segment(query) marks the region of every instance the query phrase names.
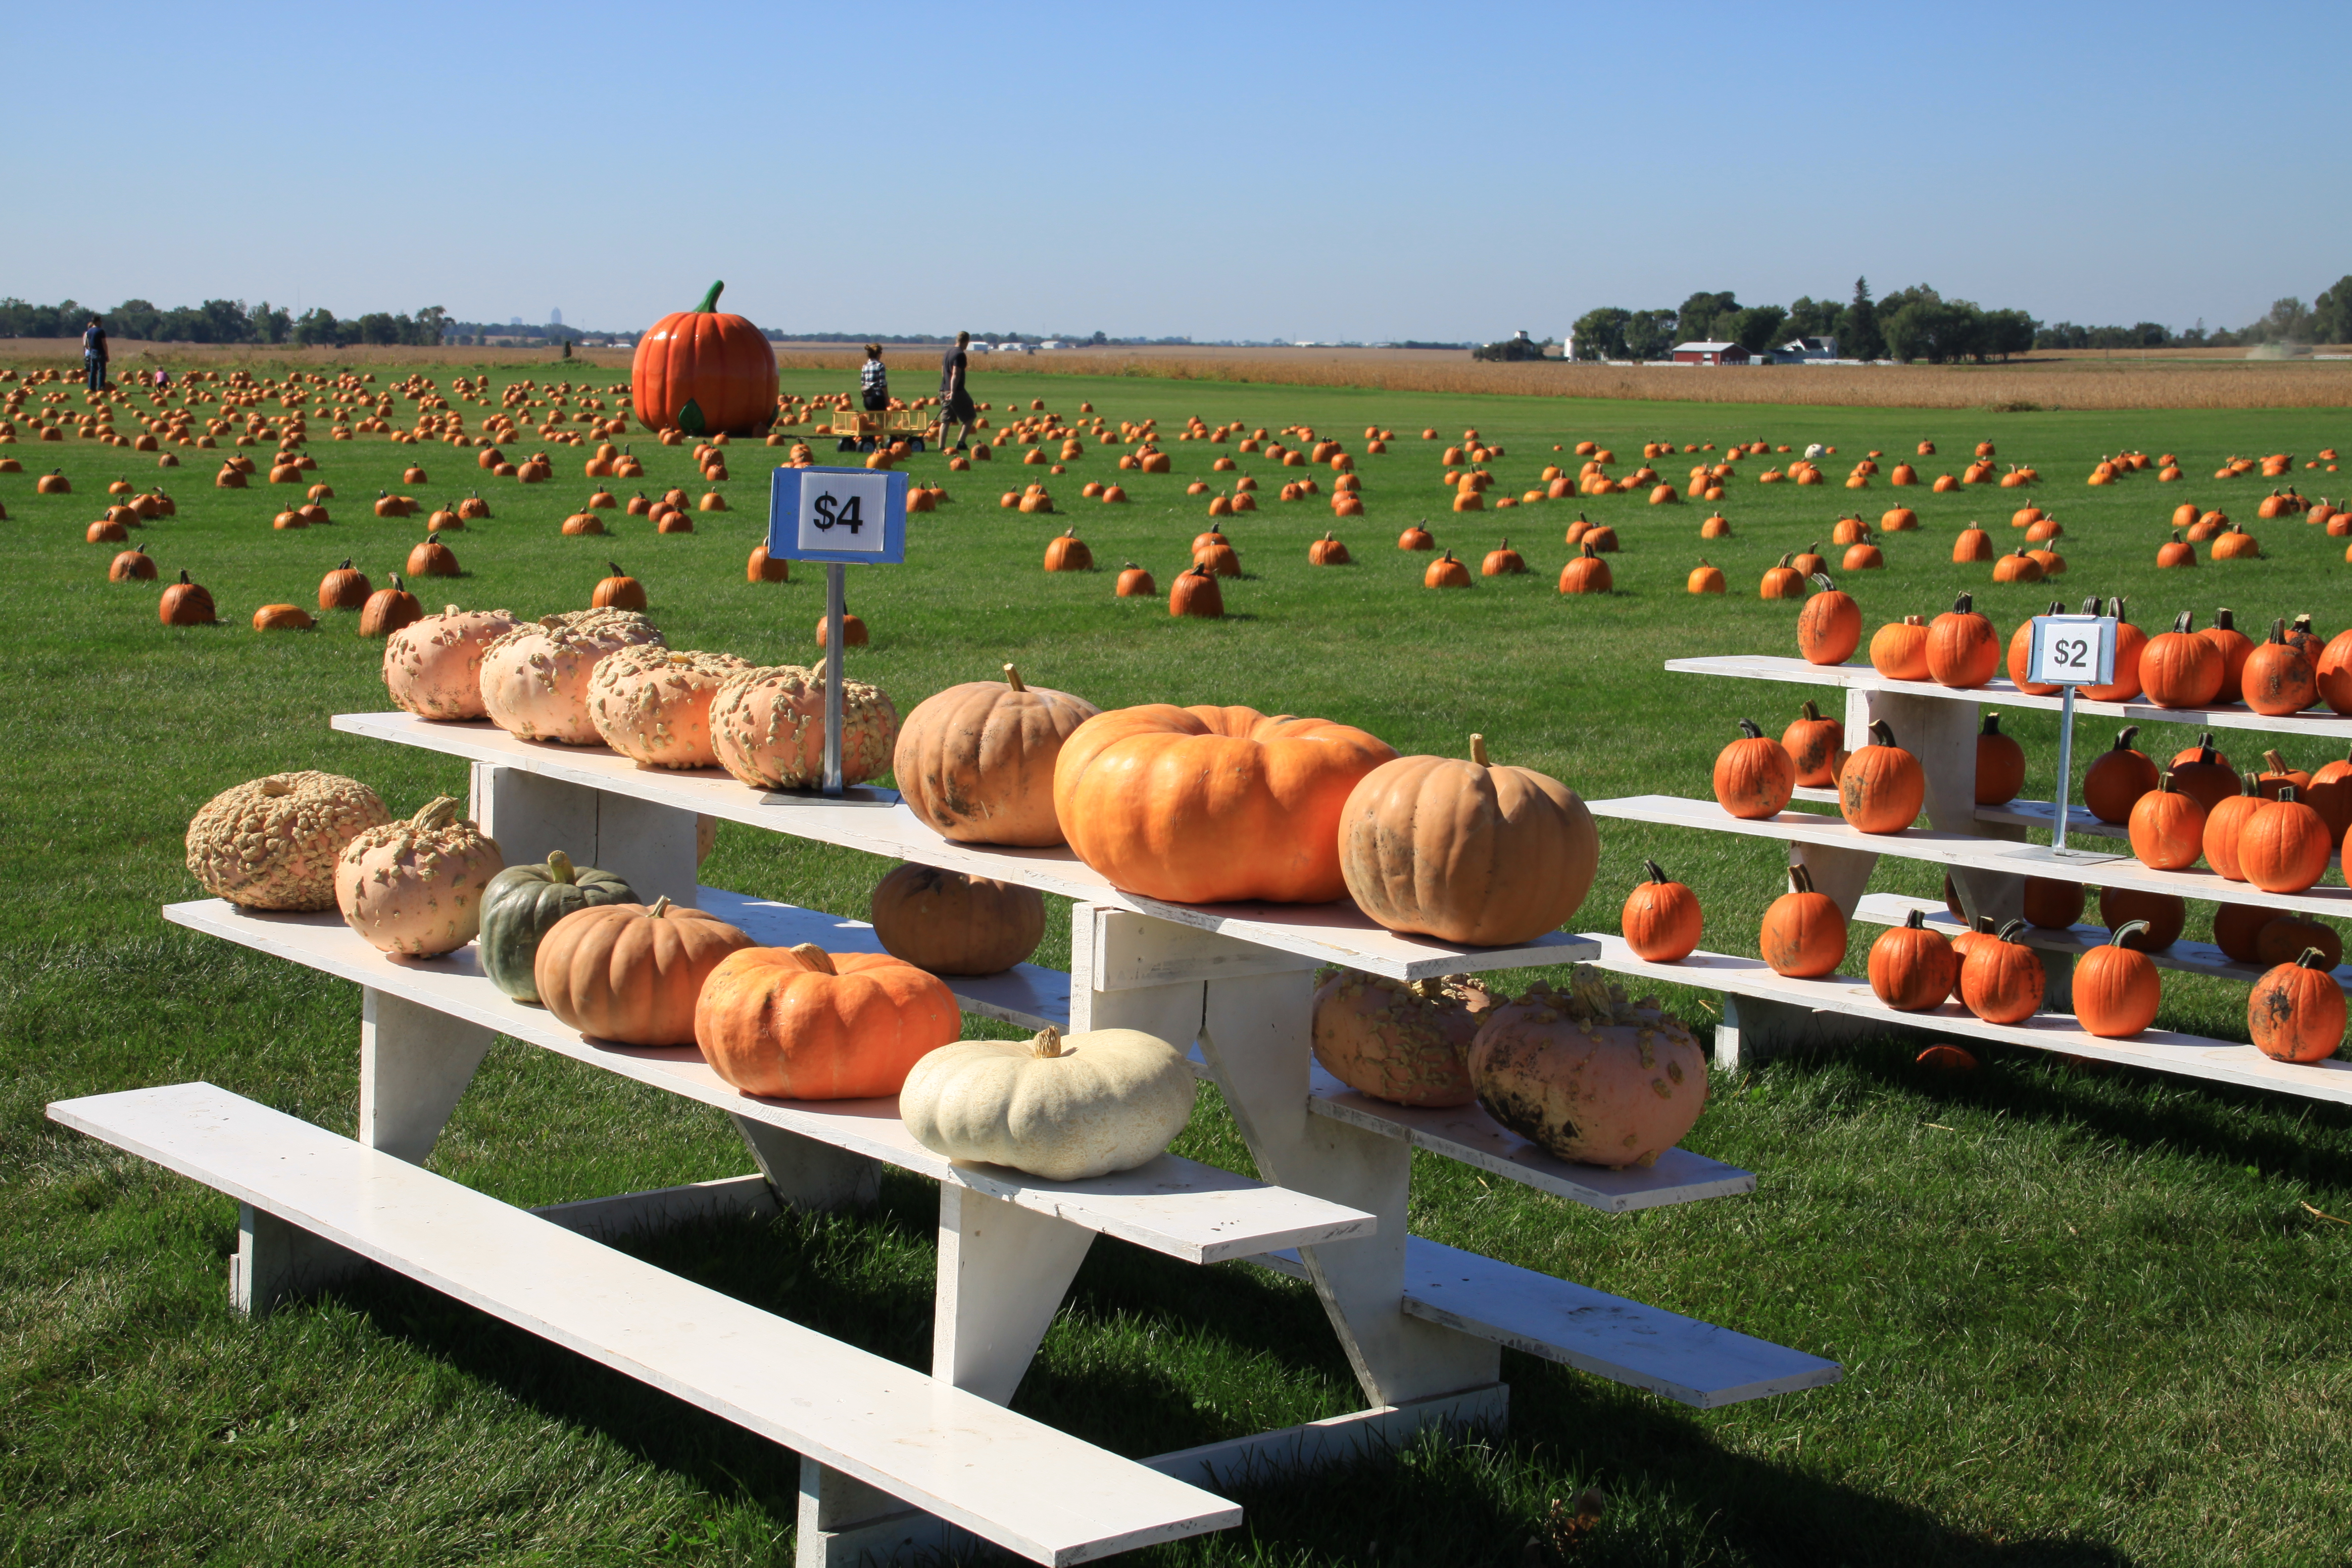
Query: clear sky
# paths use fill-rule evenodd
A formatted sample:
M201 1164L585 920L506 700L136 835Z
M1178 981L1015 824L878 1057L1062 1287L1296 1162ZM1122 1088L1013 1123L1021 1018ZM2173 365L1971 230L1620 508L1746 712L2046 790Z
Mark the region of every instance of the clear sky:
M0 200L0 294L106 306L136 296L166 307L218 296L354 313L440 304L459 319L640 328L726 279L726 306L785 331L996 331L1368 341L1556 335L1592 306L1672 307L1695 289L1733 289L1746 304L1929 282L1948 295L2086 323L2244 324L2284 294L2307 300L2352 269L2343 4L1425 5L37 5L22 0L5 14L13 140Z

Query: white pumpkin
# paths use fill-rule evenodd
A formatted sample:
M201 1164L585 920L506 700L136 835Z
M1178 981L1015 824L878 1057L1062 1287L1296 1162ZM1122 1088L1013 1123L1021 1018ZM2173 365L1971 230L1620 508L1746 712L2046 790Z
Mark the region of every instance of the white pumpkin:
M922 1146L950 1158L998 1163L1050 1180L1081 1180L1134 1168L1160 1154L1188 1122L1195 1101L1194 1080L1182 1055L1167 1042L1139 1031L1111 1028L1064 1037L1051 1027L1029 1041L961 1041L932 1050L919 1060L900 1090L899 1108L906 1127Z

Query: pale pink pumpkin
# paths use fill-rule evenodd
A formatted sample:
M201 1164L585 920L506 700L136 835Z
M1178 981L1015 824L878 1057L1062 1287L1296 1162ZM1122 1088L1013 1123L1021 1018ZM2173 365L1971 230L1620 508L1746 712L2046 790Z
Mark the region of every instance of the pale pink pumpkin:
M767 789L812 787L823 782L825 690L823 671L796 666L743 668L727 679L709 706L709 728L718 761L730 773L747 784ZM861 681L844 680L842 766L845 785L877 776L890 768L899 721L891 700L878 688Z
M418 716L439 721L478 720L486 716L480 676L484 653L496 640L520 625L507 609L467 612L452 604L440 615L427 616L394 630L386 640L383 673L389 695L397 706Z
M1694 1127L1706 1101L1707 1077L1705 1055L1690 1031L1650 1007L1631 1005L1599 972L1578 965L1569 992L1555 992L1540 982L1525 995L1493 1011L1480 1028L1470 1051L1469 1068L1479 1104L1502 1125L1561 1159L1612 1167L1650 1166Z
M486 715L500 727L521 738L589 746L602 742L588 710L588 685L599 660L622 647L664 644L663 634L645 616L637 612L605 609L553 615L500 636L482 654L480 686Z
M455 797L440 795L410 818L370 828L352 839L336 865L335 900L348 924L379 951L432 957L461 948L478 934L483 890L504 864L499 846L471 821L459 818Z
M748 661L731 655L644 646L618 649L601 659L589 681L590 719L607 745L647 767L683 769L710 767L719 763L710 737L709 709L720 687L732 674L752 668Z

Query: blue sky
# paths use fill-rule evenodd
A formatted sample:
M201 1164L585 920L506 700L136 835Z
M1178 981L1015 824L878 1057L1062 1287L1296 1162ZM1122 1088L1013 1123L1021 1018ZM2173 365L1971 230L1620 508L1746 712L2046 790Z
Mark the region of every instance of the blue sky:
M102 7L14 5L6 20L15 137L0 222L0 295L173 305L218 295L356 312L443 305L458 318L639 328L727 279L727 306L788 331L1044 331L1213 338L1454 339L1556 333L1594 305L1674 306L1693 289L1733 289L1745 304L1914 284L2053 320L2237 326L2352 271L2343 95L2297 61L2340 58L2346 13L2316 5L162 5L136 0Z

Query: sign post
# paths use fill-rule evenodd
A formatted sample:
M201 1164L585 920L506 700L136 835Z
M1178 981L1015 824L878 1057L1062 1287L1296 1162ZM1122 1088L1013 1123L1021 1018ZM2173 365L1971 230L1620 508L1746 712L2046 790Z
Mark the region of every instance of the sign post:
M2053 840L2046 858L2082 861L2120 858L2105 851L2069 849L2066 843L2071 790L2071 760L2076 688L2086 685L2105 685L2113 682L2118 622L2116 617L2086 614L2036 616L2032 619L2027 679L2033 684L2060 686L2063 691Z
M824 666L825 724L822 793L843 799L842 746L845 598L845 565L904 563L908 477L895 470L814 467L773 469L767 548L771 557L824 563L826 574L825 649Z

